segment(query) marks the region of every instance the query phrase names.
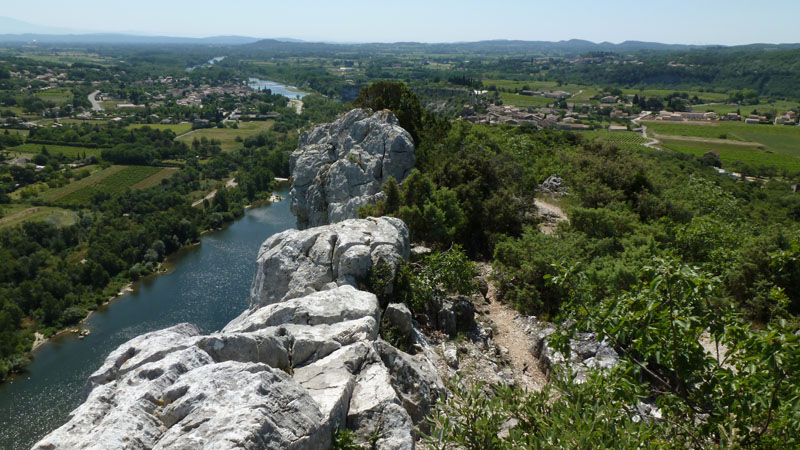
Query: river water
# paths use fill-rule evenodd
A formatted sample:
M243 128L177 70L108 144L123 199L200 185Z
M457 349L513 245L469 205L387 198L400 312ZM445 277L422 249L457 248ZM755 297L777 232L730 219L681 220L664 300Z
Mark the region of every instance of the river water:
M140 334L185 322L194 323L207 332L219 330L246 308L258 250L262 242L271 235L295 226L295 218L289 213L289 199L270 205L247 210L246 215L227 228L204 236L201 245L185 248L168 258L167 265L173 268L169 273L148 278L136 283L134 291L121 297L91 316L83 327L92 332L82 341L71 335L62 335L39 348L26 372L12 381L0 385L0 450L28 449L46 434L66 422L68 413L82 402L85 382L89 375L100 366L109 352L128 340ZM288 192L284 190L276 193L286 199Z
M260 90L264 90L269 89L274 94L282 95L291 99L300 99L310 94L302 91L295 87L268 80L264 80L257 78L249 78L248 86L253 89Z

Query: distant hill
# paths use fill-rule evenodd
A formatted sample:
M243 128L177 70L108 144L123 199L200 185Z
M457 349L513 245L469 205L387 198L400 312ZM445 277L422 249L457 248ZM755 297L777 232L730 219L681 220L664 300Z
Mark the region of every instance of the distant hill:
M296 52L300 54L337 50L348 51L417 52L449 54L494 54L517 55L555 55L566 56L583 54L589 52L601 52L632 53L644 51L686 51L708 49L739 50L785 50L795 48L800 48L800 44L752 44L744 46L697 45L670 44L636 41L627 41L617 44L607 42L597 43L584 40L548 41L495 40L449 43L430 43L408 42L346 44L279 41L274 39L267 39L242 46L240 50L256 50L278 53Z
M200 38L192 38L161 36L148 36L106 33L82 34L37 34L28 33L24 34L0 34L0 42L9 43L29 43L33 42L55 44L128 44L151 45L163 44L174 45L224 45L229 46L247 44L260 41L256 38L237 36L220 36Z
M70 34L87 33L87 30L79 30L61 27L54 27L38 25L7 17L0 16L0 29L4 35L35 34Z
M671 44L637 41L627 41L617 44L606 42L598 43L576 39L560 41L491 40L472 42L438 43L404 42L386 43L349 43L309 42L291 38L262 39L242 36L218 36L199 38L164 36L154 36L132 33L100 33L91 31L38 25L11 18L0 16L0 43L13 44L26 44L34 42L45 44L89 44L122 45L127 44L150 45L190 45L239 46L242 52L254 51L259 52L310 54L340 50L345 51L423 52L434 53L490 54L513 55L556 55L567 56L593 52L618 52L631 53L643 51L682 51L713 48L736 50L783 50L800 47L800 44L752 44L743 46L695 45Z

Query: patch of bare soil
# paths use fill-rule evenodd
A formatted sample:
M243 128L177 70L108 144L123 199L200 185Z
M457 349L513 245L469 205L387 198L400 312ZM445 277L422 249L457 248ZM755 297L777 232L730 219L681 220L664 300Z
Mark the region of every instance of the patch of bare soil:
M546 378L540 367L539 362L532 354L532 343L525 331L518 326L515 320L519 315L515 310L498 299L497 290L488 280L492 267L488 264L484 263L479 265L482 277L488 282L488 292L486 296L488 304L482 309L483 315L482 319L493 328L493 339L500 349L501 353L505 354L510 363L512 375L519 386L531 391L540 391L546 382Z
M545 234L550 234L554 232L559 222L564 221L568 222L568 218L562 209L558 206L545 200L537 198L535 201L535 205L537 209L537 214L544 220L540 224L540 231Z

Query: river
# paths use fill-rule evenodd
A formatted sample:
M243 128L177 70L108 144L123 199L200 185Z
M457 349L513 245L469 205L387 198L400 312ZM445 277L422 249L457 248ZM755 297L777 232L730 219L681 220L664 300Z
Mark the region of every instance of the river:
M264 90L269 89L274 94L282 95L291 99L301 99L310 93L302 91L295 87L273 81L256 78L249 78L248 86L253 89L260 90Z
M201 245L184 248L168 258L166 265L172 269L169 273L147 278L136 283L132 293L126 294L90 316L84 327L92 333L81 341L72 335L62 335L39 347L26 371L12 381L0 385L0 450L28 449L46 434L66 422L68 413L82 402L85 382L89 375L100 366L109 352L128 340L140 334L185 322L195 323L206 332L219 330L246 307L258 250L262 242L273 234L295 226L295 219L290 213L287 199L270 205L249 209L244 217L223 230L204 235ZM276 192L286 199L288 190Z

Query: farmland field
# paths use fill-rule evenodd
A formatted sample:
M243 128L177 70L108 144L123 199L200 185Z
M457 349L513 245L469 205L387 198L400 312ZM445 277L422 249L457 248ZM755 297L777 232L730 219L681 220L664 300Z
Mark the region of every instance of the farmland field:
M800 158L800 127L765 125L750 125L739 122L712 122L708 125L695 125L683 123L651 122L646 123L649 132L664 136L692 136L696 137L718 139L724 136L728 140L751 142L761 144L765 150L790 156Z
M53 145L29 143L7 149L7 150L12 151L39 154L44 146L50 155L62 154L70 158L79 159L83 158L84 153L86 156L93 155L99 156L103 149L101 148L90 148L74 146Z
M74 181L64 186L57 188L47 190L40 195L41 198L50 201L55 201L83 188L89 186L99 183L100 180L122 169L124 166L113 166L103 169L96 166L89 166L74 170L77 172L85 170L90 172L90 175L82 179Z
M591 131L580 132L587 140L592 141L615 144L621 148L638 150L644 148L643 144L647 142L639 133L631 132L600 130L593 130Z
M151 129L164 131L165 130L172 130L176 135L180 135L185 133L191 131L192 124L187 122L188 123L172 124L132 124L127 126L126 129L132 129L141 128L146 126L151 128Z
M139 189L143 189L155 186L160 184L161 180L171 177L175 173L181 169L172 167L167 167L160 170L152 175L132 185L130 188L134 190Z
M77 212L54 207L35 206L23 204L2 205L3 212L3 216L0 220L0 228L15 226L27 221L45 221L58 226L71 225L75 223L77 219Z
M503 92L498 93L504 104L517 106L520 107L527 107L531 106L536 107L545 106L554 103L556 99L534 96L528 96Z
M199 129L184 135L177 138L177 140L190 145L195 138L200 139L203 137L219 140L223 151L231 151L237 148L242 147L242 143L236 141L237 135L243 139L249 136L254 135L271 128L274 123L273 121L252 121L250 122L239 122L239 129L227 128L209 128Z
M732 164L735 168L737 162L756 168L765 168L769 167L787 170L791 172L800 172L800 159L785 154L773 153L758 147L729 144L694 143L667 139L662 142L662 146L671 150L696 156L700 156L712 150L719 153L723 168L729 168Z
M36 93L35 95L44 100L53 102L59 105L63 105L67 103L71 103L73 98L72 92L67 88L54 88L46 90Z
M112 166L112 169L117 168L117 170L100 178L94 183L88 184L61 197L58 202L64 204L85 204L91 202L92 196L97 192L104 192L113 195L124 193L128 189L163 170L159 167L145 166Z
M776 101L772 103L763 103L755 105L716 104L712 105L699 105L692 107L692 111L713 111L719 114L727 114L727 113L740 111L741 114L748 115L754 110L765 111L769 111L773 110L778 113L783 113L791 109L800 107L797 102Z

